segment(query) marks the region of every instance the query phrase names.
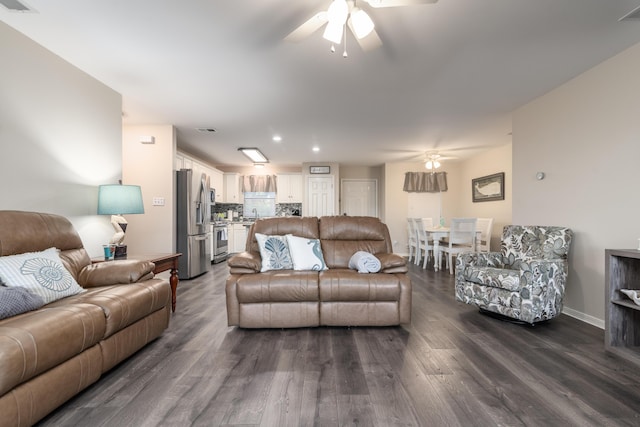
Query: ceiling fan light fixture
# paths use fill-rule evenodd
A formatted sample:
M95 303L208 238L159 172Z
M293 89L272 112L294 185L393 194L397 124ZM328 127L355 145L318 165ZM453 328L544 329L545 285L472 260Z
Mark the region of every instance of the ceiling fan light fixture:
M428 160L425 164L425 168L431 170L439 168L442 165L437 160L433 161L432 160Z
M344 27L342 24L336 24L330 21L327 25L323 34L323 38L335 44L340 44L342 40L343 31Z
M331 24L335 24L344 25L346 21L349 14L349 8L346 0L334 0L329 7L327 13L328 22Z
M355 36L359 39L363 38L370 34L373 30L375 26L372 20L368 14L363 10L359 8L354 7L351 12L350 18L351 26L354 32Z

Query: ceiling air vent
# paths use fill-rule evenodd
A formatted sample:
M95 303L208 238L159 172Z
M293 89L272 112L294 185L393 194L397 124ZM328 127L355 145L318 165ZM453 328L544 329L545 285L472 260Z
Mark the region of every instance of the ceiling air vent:
M28 7L28 6L21 2L17 0L0 0L0 4L1 4L6 8L11 11L18 12L34 12L34 10Z
M640 6L639 6L634 9L619 19L619 21L638 20L640 20Z
M216 131L216 129L214 128L197 128L198 131L204 133L215 133Z

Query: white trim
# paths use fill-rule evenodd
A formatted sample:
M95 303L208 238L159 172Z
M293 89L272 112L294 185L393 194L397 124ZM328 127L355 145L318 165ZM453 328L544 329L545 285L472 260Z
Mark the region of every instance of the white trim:
M575 310L570 308L564 307L562 313L597 327L601 329L605 329L605 324L604 320L600 319Z

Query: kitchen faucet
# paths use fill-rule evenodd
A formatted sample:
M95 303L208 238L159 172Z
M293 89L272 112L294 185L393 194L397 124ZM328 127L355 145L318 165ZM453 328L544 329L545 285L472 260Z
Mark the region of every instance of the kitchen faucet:
M257 212L257 208L254 207L252 210L252 212L254 215L257 220L259 217L258 213Z

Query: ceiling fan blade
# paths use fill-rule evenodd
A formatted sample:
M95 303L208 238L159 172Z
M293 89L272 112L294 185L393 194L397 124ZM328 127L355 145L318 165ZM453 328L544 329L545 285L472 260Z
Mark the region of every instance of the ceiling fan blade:
M299 42L309 36L316 31L322 26L328 22L328 17L326 11L322 11L317 13L297 28L284 38L285 41L292 42Z
M392 7L407 6L425 4L430 4L437 3L438 0L363 0L366 2L373 8L381 8Z
M374 28L368 35L360 39L356 37L356 40L364 52L365 51L369 51L377 48L382 46L382 42ZM349 21L349 26L353 34L355 35L355 33Z

